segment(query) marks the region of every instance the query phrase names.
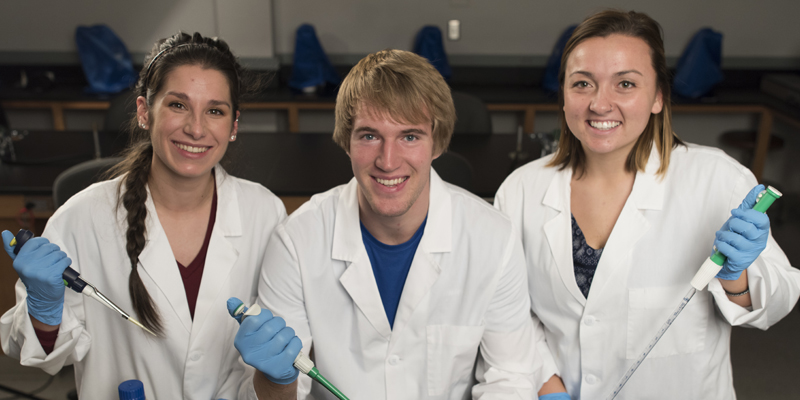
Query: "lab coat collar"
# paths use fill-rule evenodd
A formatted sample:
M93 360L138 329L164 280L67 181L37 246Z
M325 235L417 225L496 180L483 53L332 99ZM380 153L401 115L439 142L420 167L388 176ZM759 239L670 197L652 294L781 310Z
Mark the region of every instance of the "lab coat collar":
M378 332L387 340L392 338L392 328L388 322L369 258L361 236L357 191L357 182L354 177L344 188L340 194L335 219L332 258L350 263L339 280L358 307ZM400 301L394 323L394 332L402 330L420 302L427 294L439 276L440 270L438 263L433 261L430 253L451 251L452 245L452 211L450 195L444 183L435 172L431 169L430 182L431 188L428 218L423 235L409 271Z
M217 188L217 213L211 240L209 246L198 298L195 309L195 317L198 327L212 306L209 302L213 302L236 261L238 253L226 237L241 236L242 232L237 188L230 176L217 164L215 176ZM171 305L174 317L167 315L167 310L159 310L162 319L173 318L180 321L187 332L191 332L193 324L188 305L182 279L173 253L157 214L149 187L147 187L146 245L139 257L139 272L148 275Z
M644 172L637 172L633 188L604 249L593 282L590 296L595 297L597 293L602 291L602 287L615 276L627 276L627 272L613 266L626 264L621 261L629 254L630 248L651 226L640 210L661 210L663 206L664 190L664 181L655 175L660 165L659 155L654 145ZM586 306L586 299L580 291L575 279L572 254L571 197L571 185L572 169L568 167L556 171L541 203L559 212L544 224L544 231L564 285L581 305Z

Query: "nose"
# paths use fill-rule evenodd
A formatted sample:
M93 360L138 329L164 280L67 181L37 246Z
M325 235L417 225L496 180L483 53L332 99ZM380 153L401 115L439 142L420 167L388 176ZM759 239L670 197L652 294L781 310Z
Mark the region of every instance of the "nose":
M202 119L202 115L195 113L189 113L185 122L184 129L184 133L190 136L195 140L201 139L204 135L204 124Z
M613 110L613 108L611 96L607 89L600 87L595 93L591 101L589 106L590 110L597 114L605 114Z
M382 142L380 151L376 160L376 166L383 171L393 171L399 166L399 157L397 145L391 140Z

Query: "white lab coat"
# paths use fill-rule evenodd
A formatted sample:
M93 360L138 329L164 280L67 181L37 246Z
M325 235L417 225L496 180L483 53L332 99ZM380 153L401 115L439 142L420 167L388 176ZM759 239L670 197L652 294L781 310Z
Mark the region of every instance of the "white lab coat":
M632 191L621 212L604 249L587 300L580 291L573 272L570 197L571 169L545 168L551 157L533 161L510 175L497 192L496 205L510 216L522 238L527 261L533 310L545 326L546 339L568 391L574 400L605 399L616 387L617 383L690 289L690 280L710 253L716 232L757 182L749 171L718 149L690 145L675 149L666 175L662 181L654 174L659 165L658 153L652 151L645 172L637 173ZM731 324L766 329L790 312L800 295L800 272L792 266L771 235L766 248L748 270L749 286L753 304L752 312L729 301L717 279L712 280L708 290L698 292L620 393L616 399L734 399L729 345Z
M445 183L432 171L429 209L427 223L407 277L392 330L389 324L361 235L356 180L315 196L277 227L268 247L259 285L259 303L283 317L301 339L306 353L311 349L319 371L351 399L528 399L535 398L535 389L531 381L537 362L521 244L513 233L510 221L486 202L457 187ZM298 399L335 399L322 386L301 375Z
M257 275L262 263L266 244L273 229L286 215L282 202L263 186L228 175L218 166L216 176L218 205L193 321L190 314L181 276L169 243L160 223L151 196L147 200L147 243L140 257L138 271L161 316L166 338L156 339L95 301L67 289L59 335L53 352L45 356L28 317L25 287L19 280L16 285L17 305L0 318L0 332L4 353L21 360L22 365L38 367L53 375L65 365L74 364L78 391L82 400L109 400L118 398L117 386L126 379L142 380L148 399L234 399L251 368L244 366L232 342L239 326L227 313L226 300L234 295L247 302L256 301ZM72 267L120 307L135 317L128 289L128 278L131 268L125 250L125 223L114 223L124 220L125 212L122 206L116 214L116 180L96 184L76 195L59 208L47 224L44 235L63 249L73 261ZM246 383L252 392L251 376Z

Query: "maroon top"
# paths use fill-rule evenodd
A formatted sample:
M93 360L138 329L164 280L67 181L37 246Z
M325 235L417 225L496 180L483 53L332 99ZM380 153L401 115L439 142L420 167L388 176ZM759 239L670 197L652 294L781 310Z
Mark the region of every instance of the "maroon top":
M191 317L193 320L195 308L200 286L209 244L215 221L217 202L216 187L214 191L210 216L205 238L202 246L199 252L193 261L188 266L184 266L179 262L175 261L179 267L185 290Z
M58 335L59 329L51 331L45 331L34 328L34 330L41 345L46 354L50 354L53 350Z

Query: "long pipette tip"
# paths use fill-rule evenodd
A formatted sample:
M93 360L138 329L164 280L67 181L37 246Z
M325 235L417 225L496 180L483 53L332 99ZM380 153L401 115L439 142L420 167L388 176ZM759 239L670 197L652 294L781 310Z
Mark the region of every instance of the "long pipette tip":
M149 333L155 337L159 337L155 333L150 330L134 319L130 317L128 317L128 321L129 321L138 326Z

